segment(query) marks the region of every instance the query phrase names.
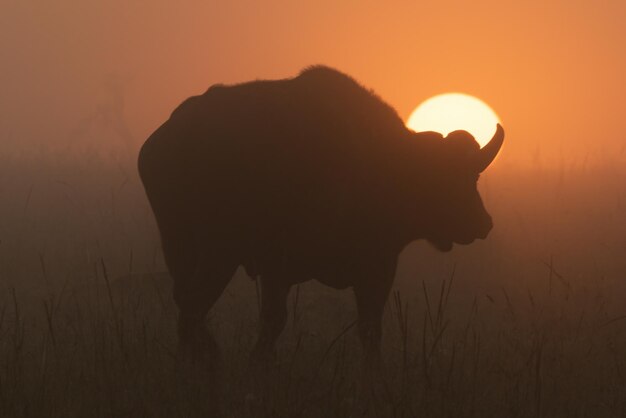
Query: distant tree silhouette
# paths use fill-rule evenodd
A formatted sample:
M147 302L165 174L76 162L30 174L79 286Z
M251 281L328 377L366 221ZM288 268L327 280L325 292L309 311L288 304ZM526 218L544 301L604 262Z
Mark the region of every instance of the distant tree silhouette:
M70 146L73 147L86 145L96 147L98 151L118 149L120 144L123 152L127 155L132 155L134 140L125 112L128 80L117 74L113 73L106 76L102 84L104 95L96 104L93 109L77 122L69 134Z

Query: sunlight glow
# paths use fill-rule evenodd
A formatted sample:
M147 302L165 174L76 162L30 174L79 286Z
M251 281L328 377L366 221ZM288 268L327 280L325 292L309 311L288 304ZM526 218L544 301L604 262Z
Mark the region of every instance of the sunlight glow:
M409 128L417 132L428 131L434 131L445 135L456 130L466 130L472 134L482 147L492 138L496 130L496 126L500 121L497 115L486 103L475 97L461 93L447 93L432 97L421 104L412 112L406 123Z

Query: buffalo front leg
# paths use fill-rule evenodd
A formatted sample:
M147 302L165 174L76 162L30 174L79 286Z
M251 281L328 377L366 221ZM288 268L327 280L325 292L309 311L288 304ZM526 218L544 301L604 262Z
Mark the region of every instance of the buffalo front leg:
M375 368L379 367L381 358L380 349L382 334L382 320L384 308L389 294L393 278L393 274L383 276L373 277L360 283L354 287L354 292L357 306L358 316L357 324L359 337L363 348L364 358L364 364L366 368L374 367Z
M251 361L254 363L265 363L273 357L276 341L284 328L287 320L287 297L290 289L290 285L287 281L276 276L261 276L261 296L260 329L258 339L251 355Z
M359 396L360 400L358 405L366 411L371 408L378 409L378 402L382 400L386 392L383 366L381 356L382 320L384 308L391 286L393 275L368 275L364 276L365 280L354 287L354 291L358 313L358 319L357 323L359 336L363 350L363 354ZM359 411L359 415L364 414Z

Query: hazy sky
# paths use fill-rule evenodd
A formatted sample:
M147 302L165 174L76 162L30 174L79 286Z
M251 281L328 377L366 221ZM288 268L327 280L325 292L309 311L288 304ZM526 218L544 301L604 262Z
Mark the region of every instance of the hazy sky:
M258 78L290 77L309 64L322 63L344 70L381 95L406 118L417 104L435 94L456 90L475 95L490 104L502 118L508 135L507 154L521 156L539 152L545 155L570 148L594 153L603 146L607 155L619 155L625 142L623 101L626 96L626 2L622 1L388 1L239 1L27 0L0 0L0 151L3 143L37 141L57 142L90 128L92 121L123 98L125 117L138 144L169 115L170 111L185 97L203 92L209 85L219 82L231 83Z

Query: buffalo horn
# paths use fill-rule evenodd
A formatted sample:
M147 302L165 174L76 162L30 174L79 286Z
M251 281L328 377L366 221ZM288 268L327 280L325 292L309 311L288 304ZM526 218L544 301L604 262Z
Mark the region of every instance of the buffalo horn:
M503 143L504 137L504 131L501 125L497 123L497 129L494 135L490 141L479 151L478 164L478 172L482 172L488 167L495 158L499 151Z

